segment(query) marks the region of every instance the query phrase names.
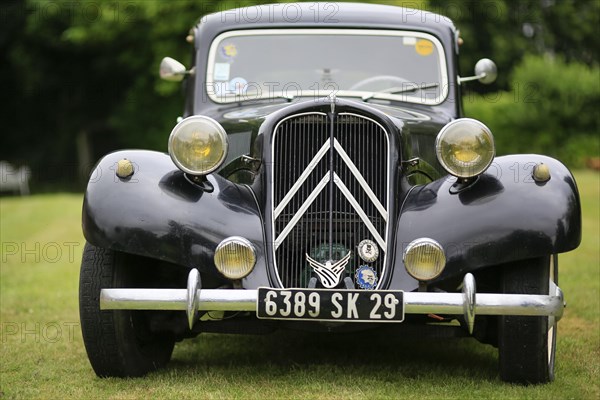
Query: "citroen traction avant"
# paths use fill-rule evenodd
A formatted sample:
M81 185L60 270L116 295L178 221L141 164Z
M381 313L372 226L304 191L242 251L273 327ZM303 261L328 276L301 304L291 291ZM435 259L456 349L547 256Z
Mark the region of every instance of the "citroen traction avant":
M541 383L553 380L557 325L565 304L558 285L558 254L577 248L581 234L580 204L576 184L569 170L556 159L534 154L497 156L492 133L482 122L463 117L461 94L466 81L494 82L497 67L489 58L478 61L473 77L458 72L459 32L444 16L399 7L336 3L305 3L242 8L204 16L187 38L195 46L190 68L167 56L159 67L163 79L184 82L186 101L183 116L169 136L167 153L131 149L108 154L98 163L87 188L83 209L83 230L87 241L80 277L80 309L83 338L92 367L99 376L140 376L169 362L175 342L204 333L268 333L281 328L333 332L386 328L400 335L447 337L472 336L498 348L500 378L510 382Z

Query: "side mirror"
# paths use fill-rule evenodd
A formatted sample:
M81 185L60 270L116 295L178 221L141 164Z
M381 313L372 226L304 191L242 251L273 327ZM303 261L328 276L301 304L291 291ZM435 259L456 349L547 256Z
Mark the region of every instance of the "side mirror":
M495 63L491 60L486 58L482 58L476 63L474 71L479 80L483 84L491 84L496 80L497 76L497 67Z
M183 80L184 77L188 72L183 64L178 61L170 57L166 57L162 59L159 70L160 77L165 80L178 82Z
M497 66L492 60L485 58L478 60L475 66L475 76L465 77L459 77L458 84L469 81L478 80L483 84L491 84L496 80L497 76Z

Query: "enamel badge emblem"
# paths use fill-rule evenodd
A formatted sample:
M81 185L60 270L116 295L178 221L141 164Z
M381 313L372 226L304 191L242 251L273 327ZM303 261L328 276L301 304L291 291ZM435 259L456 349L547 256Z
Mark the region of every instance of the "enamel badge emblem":
M358 268L355 273L356 283L360 288L368 290L374 289L378 281L377 272L371 267L367 265L363 265Z
M321 263L315 260L306 253L306 259L317 275L325 288L334 288L340 281L346 266L350 260L351 252L348 252L346 256L336 262L328 261L324 264Z

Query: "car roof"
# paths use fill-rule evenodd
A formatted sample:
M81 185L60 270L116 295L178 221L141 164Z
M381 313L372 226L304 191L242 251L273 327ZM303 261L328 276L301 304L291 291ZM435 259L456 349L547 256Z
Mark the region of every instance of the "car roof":
M403 29L428 32L433 33L440 37L454 36L456 30L451 20L447 17L428 11L385 5L354 3L283 3L259 5L225 10L202 17L198 23L196 32L198 36L196 42L198 46L201 41L211 40L218 35L226 31L242 29L289 28L362 28L385 29Z

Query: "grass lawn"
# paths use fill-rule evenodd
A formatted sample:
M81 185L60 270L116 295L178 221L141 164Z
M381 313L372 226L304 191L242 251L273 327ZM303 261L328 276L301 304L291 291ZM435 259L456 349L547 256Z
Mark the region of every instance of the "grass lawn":
M473 398L600 399L600 327L599 192L600 174L588 171L576 173L583 203L583 242L579 249L560 257L560 283L569 305L559 325L556 378L553 384L528 387L508 385L500 381L497 374L497 351L470 339L408 341L380 334L328 335L283 332L266 336L205 335L177 344L169 368L140 379L98 379L88 363L80 332L78 310L78 275L83 242L80 225L81 195L40 195L27 198L1 198L0 337L0 399L25 398L100 398L104 399L167 398L181 399L278 398L356 399L369 398Z

